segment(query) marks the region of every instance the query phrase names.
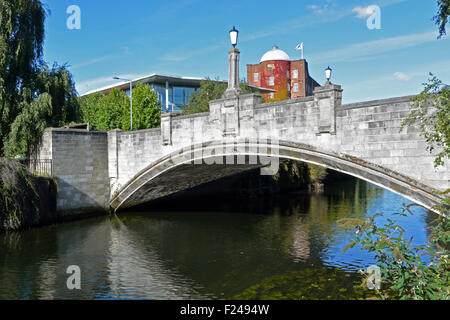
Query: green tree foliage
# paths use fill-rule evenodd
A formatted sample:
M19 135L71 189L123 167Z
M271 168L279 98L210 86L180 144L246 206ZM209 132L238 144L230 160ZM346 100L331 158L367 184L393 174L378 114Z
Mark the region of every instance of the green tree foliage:
M436 16L433 18L435 22L439 29L439 34L438 38L440 38L444 35L446 34L446 25L449 21L448 18L450 14L450 0L438 0L437 3L438 7L438 11Z
M189 98L187 105L182 107L182 114L192 114L204 112L209 112L209 101L217 99L220 99L227 88L227 83L207 79L200 82L200 90L192 92Z
M424 83L425 88L419 95L414 98L414 108L402 124L402 131L405 127L417 124L421 130L421 134L426 140L428 145L427 148L431 152L438 148L438 153L434 161L436 167L444 164L444 159L448 158L450 154L450 88L443 86L442 82L430 73L430 77L427 83Z
M46 93L39 95L38 99L34 99L29 103L23 103L22 111L15 119L11 127L11 130L4 144L4 149L6 156L13 157L17 155L26 156L28 152L28 147L30 142L36 142L47 125L46 119L52 116L52 105L51 96Z
M129 117L129 111L127 111L130 107L130 103L128 97L125 92L117 88L114 88L106 95L101 99L96 114L96 118L93 127L98 130L108 130L118 128L124 130L126 122L127 122L126 117L127 113ZM129 120L126 129L129 130Z
M160 126L160 118L161 108L157 95L153 89L147 84L141 84L136 86L133 90L133 130L138 130L142 129L155 128ZM126 120L128 125L130 119L128 109L127 111L128 118L127 116Z
M200 86L200 90L192 92L186 105L182 107L182 114L192 114L204 112L209 112L209 103L211 100L220 99L224 93L228 86L226 82L218 81L216 80L206 79L201 81ZM240 83L240 88L244 94L257 92L258 90L251 88L244 83Z
M83 97L79 99L83 122L90 122L90 127L95 130L104 130L121 129L125 131L130 130L130 101L125 92L117 88L113 88L107 95L95 94ZM160 123L160 106L155 91L147 84L139 84L133 90L133 130L145 129L158 127Z
M355 238L344 249L344 253L349 247L359 246L364 250L374 253L377 264L381 272L381 287L378 291L381 299L391 299L395 298L421 300L446 300L450 299L450 268L448 255L450 220L441 216L434 223L438 224L431 229L431 234L428 242L422 245L412 245L412 238L408 239L404 237L405 230L402 226L388 218L383 225L376 221L377 216L383 216L378 214L371 217L363 218L348 218L342 219L338 222L340 227L356 234ZM404 208L400 215L405 216L412 213L410 209L413 204ZM360 272L368 276L364 271Z
M42 59L44 35L44 24L46 13L41 2L37 0L1 0L0 5L0 156L5 155L10 157L19 156L25 156L29 153L31 145L35 144L46 126L58 126L72 121L76 121L79 114L76 93L71 75L64 66L55 65L50 69Z

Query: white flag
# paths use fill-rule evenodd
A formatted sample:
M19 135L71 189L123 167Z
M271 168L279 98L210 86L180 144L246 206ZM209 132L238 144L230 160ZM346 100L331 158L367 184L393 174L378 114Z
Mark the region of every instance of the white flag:
M298 44L295 49L298 50L303 50L303 41L302 43Z

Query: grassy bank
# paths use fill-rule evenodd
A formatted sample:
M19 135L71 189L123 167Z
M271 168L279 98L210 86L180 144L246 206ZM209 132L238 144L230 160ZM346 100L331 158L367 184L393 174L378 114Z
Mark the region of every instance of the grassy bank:
M53 178L47 177L37 177L28 172L24 166L14 160L1 158L0 161L0 232L20 230L35 226L42 225L55 222L57 218L56 209L57 183Z

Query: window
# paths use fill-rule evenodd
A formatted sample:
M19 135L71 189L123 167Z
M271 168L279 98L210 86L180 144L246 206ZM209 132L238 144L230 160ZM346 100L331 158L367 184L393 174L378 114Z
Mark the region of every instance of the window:
M274 94L272 91L269 95L270 99L274 99Z
M183 87L174 87L173 90L173 101L172 101L175 105L180 106L185 104L185 88Z
M289 78L289 70L287 70L286 75L287 78Z
M254 75L254 82L258 82L259 80L259 73L254 73L253 77Z
M298 77L298 70L296 69L292 71L292 77L293 79L297 79Z
M287 91L290 91L290 85L291 84L287 83Z
M293 92L298 92L299 90L298 83L294 83L293 86Z
M270 86L274 86L274 77L272 76L270 77L269 78L269 84Z

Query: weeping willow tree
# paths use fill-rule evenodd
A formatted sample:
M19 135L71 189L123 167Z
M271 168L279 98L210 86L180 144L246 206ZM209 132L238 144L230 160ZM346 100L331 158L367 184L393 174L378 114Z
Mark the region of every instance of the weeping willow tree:
M448 18L450 15L450 0L439 0L437 1L438 11L436 15L433 19L438 27L439 31L439 35L438 38L440 38L444 35L446 34L446 26L449 20Z
M44 24L47 12L40 0L0 0L0 7L0 149L0 156L14 157L27 155L32 145L36 143L46 126L59 126L77 120L79 116L79 109L73 79L66 67L55 64L49 68L43 59L43 44L45 36Z

